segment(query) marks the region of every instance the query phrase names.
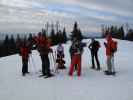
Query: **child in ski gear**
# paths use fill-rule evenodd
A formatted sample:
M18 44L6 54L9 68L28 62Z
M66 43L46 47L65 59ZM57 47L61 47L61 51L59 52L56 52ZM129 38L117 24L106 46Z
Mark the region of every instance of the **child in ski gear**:
M63 58L64 58L64 49L61 43L60 42L57 48L57 56L56 63L58 63L58 69L65 69L65 65L64 67L65 62Z
M60 42L57 48L57 57L62 56L60 57L64 58L64 48Z
M81 42L76 40L75 39L74 44L73 42L71 48L72 54L72 58L69 72L69 75L72 76L73 74L74 68L76 64L77 67L77 75L80 76L81 74L81 55L83 50L81 44Z
M95 61L93 60L96 60L97 66L97 70L100 70L100 64L98 58L98 51L100 47L100 43L93 38L92 39L92 40L88 48L89 48L91 52L92 62L92 68L95 69L95 62L94 64Z
M106 39L107 39L107 43L104 42L105 47L106 49L107 63L107 71L105 71L105 74L110 75L115 74L114 61L114 54L117 50L117 42L113 40L111 35L108 35Z
M53 76L53 74L51 74L50 69L50 64L48 54L53 51L52 50L50 47L50 43L47 37L42 35L41 31L35 39L37 48L37 49L40 54L40 55L42 62L42 75L40 76L44 76L49 77Z
M25 38L20 47L20 54L22 57L22 75L25 76L25 74L29 73L28 70L28 62L29 54L31 53L28 41L27 42Z

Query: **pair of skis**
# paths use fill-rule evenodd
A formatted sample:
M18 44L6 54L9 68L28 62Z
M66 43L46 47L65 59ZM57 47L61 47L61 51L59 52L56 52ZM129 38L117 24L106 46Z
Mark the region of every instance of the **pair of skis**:
M53 60L53 70L50 70L54 73L58 73L58 69L56 65L56 50L53 54L53 52L51 52L49 57ZM50 76L40 75L39 77L49 78L55 76L52 74L48 75Z
M56 63L56 51L53 53L52 51L51 56L53 60L53 64L54 68L53 71L54 73L58 73L58 67Z

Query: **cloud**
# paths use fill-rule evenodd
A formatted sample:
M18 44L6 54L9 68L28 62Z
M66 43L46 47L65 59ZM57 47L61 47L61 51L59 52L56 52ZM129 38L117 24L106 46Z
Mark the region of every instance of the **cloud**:
M133 6L132 8L133 1L131 0L109 0L111 1L105 0L3 0L1 1L0 2L0 31L4 32L7 31L11 31L18 32L23 31L28 32L33 31L37 31L43 27L46 22L55 23L53 22L59 21L63 27L65 26L69 32L72 30L74 21L78 21L83 31L94 32L99 32L100 30L101 24L112 24L121 25L128 22L132 27L133 25Z

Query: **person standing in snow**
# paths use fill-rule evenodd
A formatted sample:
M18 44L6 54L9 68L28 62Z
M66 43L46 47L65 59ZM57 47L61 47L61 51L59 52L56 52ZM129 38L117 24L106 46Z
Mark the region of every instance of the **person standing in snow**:
M106 69L105 74L110 75L115 75L114 61L114 54L117 50L117 42L113 40L111 35L109 35L111 34L107 35L106 40L107 38L107 42L104 42L105 47L106 49L107 63L107 71Z
M100 65L98 57L98 51L100 47L100 45L99 41L96 41L93 37L91 41L91 42L88 48L90 49L91 53L92 63L92 67L90 68L95 69L95 62L94 64L95 61L93 60L96 60L97 66L97 70L100 70Z
M46 76L46 78L53 76L53 75L50 71L50 64L48 54L53 51L52 50L50 47L50 42L46 36L43 36L41 32L39 32L38 36L35 38L37 49L39 52L41 57L42 63L42 75L40 75L40 77L45 76Z
M63 58L64 58L64 48L60 42L57 48L57 56L56 63L58 63L58 69L65 69L65 65L64 67L65 62Z
M25 37L24 40L20 45L20 56L22 56L22 74L24 77L26 73L27 75L29 73L28 70L28 64L29 54L31 53L29 45L29 43L26 39Z
M70 55L72 56L71 63L69 71L69 75L72 76L73 74L74 68L76 64L77 70L77 75L80 76L81 74L81 57L83 49L81 45L81 41L77 40L75 40L73 44L72 42L71 50L72 54Z

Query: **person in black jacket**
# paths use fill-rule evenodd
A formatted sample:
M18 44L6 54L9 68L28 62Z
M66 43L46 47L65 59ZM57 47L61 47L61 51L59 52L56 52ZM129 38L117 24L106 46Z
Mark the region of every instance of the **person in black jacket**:
M98 58L98 51L100 47L100 43L93 38L92 38L91 42L88 48L89 48L91 52L92 62L92 67L90 68L95 69L95 63L94 58L96 60L97 66L97 70L100 70L100 64Z

